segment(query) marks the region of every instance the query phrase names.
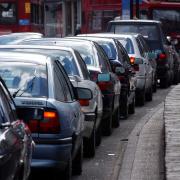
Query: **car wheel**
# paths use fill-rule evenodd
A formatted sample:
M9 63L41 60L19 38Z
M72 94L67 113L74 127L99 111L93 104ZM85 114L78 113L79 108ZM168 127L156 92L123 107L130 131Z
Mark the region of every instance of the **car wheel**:
M96 146L99 146L101 144L102 138L102 127L101 122L97 130L96 131Z
M156 92L157 90L157 78L156 76L154 81L153 88L153 92Z
M135 98L133 98L133 100L131 104L129 106L129 114L134 114L135 112Z
M127 119L129 113L128 112L128 94L126 93L125 97L123 97L120 101L120 118L123 119Z
M75 158L74 159L72 163L72 173L75 175L81 175L82 171L83 157L83 140L79 148Z
M72 160L71 156L70 156L67 166L63 172L62 171L62 175L60 179L67 180L71 180L72 172ZM59 173L59 172L60 171L56 170L56 177L54 177L58 180L59 178L58 179L59 175L58 177Z
M136 95L136 104L140 106L143 106L145 103L145 90L144 90L139 93L141 94Z
M153 97L152 88L151 86L149 90L147 94L146 92L146 100L148 101L152 101L152 95Z
M168 80L167 76L166 78L164 78L160 79L160 87L163 88L167 88L169 83Z
M119 128L119 122L120 118L119 107L118 107L113 117L113 127L117 128L118 126Z
M84 138L84 148L83 146L84 150L84 153L85 157L89 157L87 158L93 157L95 156L96 140L95 136L96 136L95 126L94 124L93 130L91 134L90 138Z
M113 109L109 114L109 115L105 120L104 118L105 123L104 121L103 132L103 134L107 136L110 136L112 133L112 122L113 112L112 114Z

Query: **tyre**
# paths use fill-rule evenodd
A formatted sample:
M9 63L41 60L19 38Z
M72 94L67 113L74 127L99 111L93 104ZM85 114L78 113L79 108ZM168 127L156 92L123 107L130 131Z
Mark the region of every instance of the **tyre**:
M112 115L113 117L112 113L113 115L112 111L108 114L110 114L105 120L104 118L103 132L104 135L106 136L110 136L112 133Z
M153 92L156 92L157 90L157 78L156 76L154 81L153 88Z
M99 146L101 144L102 138L102 127L101 122L97 130L96 131L96 146Z
M163 88L167 88L169 84L168 78L167 77L165 78L160 79L160 87Z
M127 119L129 113L128 112L128 95L126 92L126 95L122 98L120 100L120 118L123 119Z
M152 101L153 91L152 93L152 88L151 86L149 90L147 94L146 92L146 100L148 101Z
M74 159L72 163L72 173L75 175L81 175L82 171L83 157L83 140L79 148L75 158Z
M61 178L59 178L59 173L60 173L57 169L55 175L56 175L55 179L59 180L57 179L70 180L71 180L72 172L72 159L70 155L69 160L67 166L63 172L62 173Z
M143 106L145 103L145 90L142 91L137 94L136 95L136 102L135 100L136 104L136 105Z
M113 127L117 128L118 126L119 128L119 122L120 118L119 107L118 107L113 117Z
M84 151L84 156L90 158L95 156L95 153L96 149L95 151L96 147L96 136L95 125L91 134L90 138L84 138L84 144L83 142L84 147L83 145Z
M131 104L129 106L129 114L134 114L135 112L135 98L133 98L133 100Z

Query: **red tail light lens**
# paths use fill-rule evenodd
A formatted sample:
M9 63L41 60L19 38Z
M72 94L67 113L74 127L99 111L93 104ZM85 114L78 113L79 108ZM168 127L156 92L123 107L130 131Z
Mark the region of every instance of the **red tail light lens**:
M31 131L31 132L36 133L42 133L55 134L60 132L60 124L57 112L53 111L44 111L43 118L44 119L38 120L30 120L29 123L29 127Z
M159 55L159 59L164 60L162 59L166 59L166 54L162 53L160 54Z
M133 65L135 62L135 57L130 57L130 63Z
M83 106L89 106L89 100L79 100L80 105Z
M123 76L118 76L119 79L121 83L124 83L125 81L125 77Z
M111 89L113 85L112 82L98 82L98 84L99 88L103 91L106 90Z

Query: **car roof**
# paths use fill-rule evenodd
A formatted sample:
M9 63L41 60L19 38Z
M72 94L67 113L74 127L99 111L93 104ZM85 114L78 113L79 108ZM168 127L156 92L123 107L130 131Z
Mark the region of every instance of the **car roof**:
M54 45L50 46L46 45L48 46L42 45L0 45L0 49L47 49L58 50L71 52L75 51L73 48L69 47L61 47Z
M152 23L153 25L153 23L157 24L161 24L161 22L156 20L139 20L141 19L134 20L130 19L132 20L113 20L109 22L112 23L116 23L121 22L119 23L123 22L122 23L126 22L131 23Z
M4 51L0 51L0 61L3 62L20 62L29 63L33 63L41 65L44 65L49 62L56 59L54 57L46 54L40 53L36 53L20 52L14 52Z
M33 32L16 32L18 33L13 33L1 35L0 37L7 37L12 36L23 37L28 36L26 37L31 36L38 36L42 37L43 35L44 34Z

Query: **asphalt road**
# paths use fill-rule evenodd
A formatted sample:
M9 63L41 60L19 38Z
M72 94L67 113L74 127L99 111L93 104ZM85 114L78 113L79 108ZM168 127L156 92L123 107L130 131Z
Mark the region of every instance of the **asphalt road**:
M120 127L116 129L114 129L113 134L109 137L103 137L103 140L101 144L97 149L95 158L90 159L84 159L83 170L82 175L80 176L73 176L72 180L116 180L118 175L119 166L120 166L124 151L126 147L128 139L129 134L130 134L135 126L139 121L144 116L151 110L164 101L166 96L173 87L172 85L171 88L165 89L158 89L158 90L153 96L153 100L152 102L148 102L142 107L136 107L136 110L135 114L130 116L127 120L121 120Z
M151 110L156 107L162 102L164 101L166 96L173 87L172 85L171 88L165 89L158 89L158 90L153 96L153 100L152 102L148 102L142 107L136 107L136 111L134 115L130 115L128 119L126 120L121 120L120 123L120 127L113 130L112 136L108 137L103 137L101 145L97 148L95 157L90 159L86 158L84 159L83 166L83 171L81 176L74 176L73 175L72 180L117 180L118 176L119 168L121 164L123 156L123 154L126 148L129 134L130 134L136 125L140 120L144 116ZM39 172L33 173L33 176L29 179L33 180L40 179L46 180L44 179L53 179L51 173L43 170L37 171Z

